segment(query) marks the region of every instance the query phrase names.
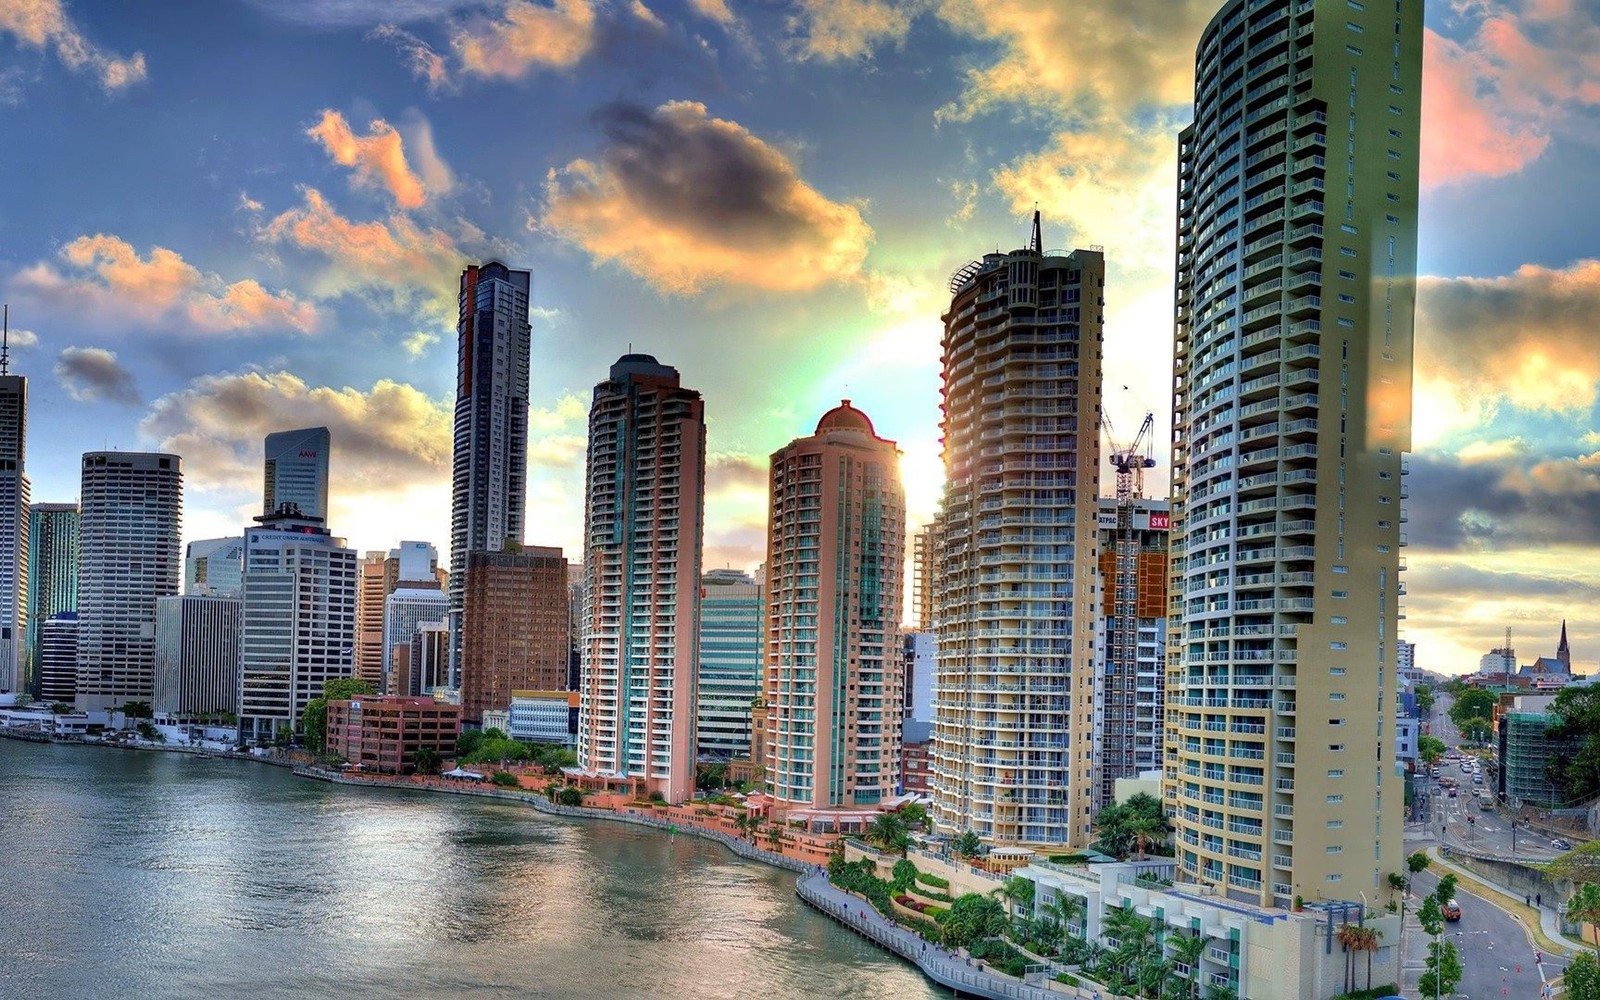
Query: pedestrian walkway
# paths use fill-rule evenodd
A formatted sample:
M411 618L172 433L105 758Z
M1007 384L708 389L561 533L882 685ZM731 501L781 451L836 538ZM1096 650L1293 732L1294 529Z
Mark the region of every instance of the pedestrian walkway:
M1050 981L1043 987L1020 982L1010 977L991 972L930 943L911 931L891 925L871 904L832 885L825 873L814 872L797 880L797 892L804 901L860 934L917 965L930 978L961 993L998 1000L1062 1000L1067 997L1094 1000L1102 994Z

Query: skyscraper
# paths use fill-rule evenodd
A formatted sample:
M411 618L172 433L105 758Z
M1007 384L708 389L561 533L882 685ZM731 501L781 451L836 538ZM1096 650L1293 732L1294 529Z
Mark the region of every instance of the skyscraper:
M449 584L451 683L458 686L468 553L476 551L502 552L507 542L522 543L524 528L531 328L529 321L531 272L514 270L497 261L467 267L460 279L458 331L458 379L454 416L451 545Z
M326 520L328 516L331 437L328 427L314 427L268 434L265 439L263 512L275 512L287 503L295 504L305 516Z
M255 518L256 524L244 530L245 555L238 708L240 739L255 742L272 740L281 728L295 728L307 703L323 694L327 680L352 676L356 622L357 554L323 527L320 519L299 515L291 506Z
M178 593L181 566L182 490L181 458L173 454L114 452L89 452L82 457L80 563L78 609L78 707L89 711L108 710L130 700L149 701L153 695L155 610L158 598Z
M39 628L46 619L57 613L76 610L78 601L80 516L78 504L38 503L30 507L28 538L29 543L26 647L23 690L38 694L38 650Z
M181 725L216 719L237 712L239 688L241 601L235 596L226 597L189 594L159 598L156 604L154 691L151 703L155 719L166 724Z
M402 541L397 549L390 550L380 569L372 564L377 553L369 553L361 565L357 605L358 637L356 652L356 675L371 682L382 693L409 695L409 659L403 672L396 669L395 653L409 658L410 644L420 623L445 621L448 603L438 576L438 554L434 546L424 541ZM375 638L370 608L375 602L378 608ZM374 659L378 669L372 673ZM376 594L381 581L382 593Z
M1116 498L1101 498L1098 539L1103 621L1094 704L1094 775L1096 811L1114 802L1115 781L1161 769L1165 733L1163 724L1166 660L1169 510L1166 501L1135 498L1128 508L1120 510Z
M1098 603L1095 554L1105 262L1099 251L1044 252L1036 213L1032 244L1010 253L992 253L959 269L951 279L952 304L944 317L943 424L946 474L935 613L939 637L933 745L935 822L940 830L957 835L968 829L994 844L1080 845L1089 841L1091 709Z
M914 533L912 544L912 570L913 574L910 630L920 633L931 633L934 629L936 581L940 526L937 519L924 525Z
M701 394L681 386L678 371L645 354L627 354L611 367L608 378L595 387L589 421L585 523L584 653L581 674L579 759L588 776L682 803L693 793L695 772L695 717L705 460L705 423Z
M1410 446L1423 4L1229 0L1203 32L1196 55L1195 122L1179 135L1172 502L1172 616L1169 628L1166 799L1175 827L1180 875L1212 884L1228 897L1285 907L1294 899L1381 900L1391 892L1385 876L1400 869L1403 784L1394 759L1403 458Z
M485 711L509 709L513 690L562 690L566 686L570 639L567 563L559 547L530 547L520 552L472 552L468 557L461 678L462 718L479 723Z
M697 723L697 754L724 760L750 753L751 704L760 693L764 653L763 632L765 621L762 588L745 572L729 569L709 570L702 579L700 623Z
M878 437L869 418L846 400L823 415L811 436L797 439L771 456L767 558L768 611L765 692L768 713L767 786L784 816L837 830L850 810L871 810L897 793L900 777L903 669L899 639L905 547L905 505L895 442Z
M243 558L243 537L226 537L192 541L185 546L184 567L184 593L188 595L238 598L242 588Z
M30 482L25 470L27 403L27 377L9 373L8 344L0 344L0 691L20 691L25 672L24 663L25 632L27 620Z

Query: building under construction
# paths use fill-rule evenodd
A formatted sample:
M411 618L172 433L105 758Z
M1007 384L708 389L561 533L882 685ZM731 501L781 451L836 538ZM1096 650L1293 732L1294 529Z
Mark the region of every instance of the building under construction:
M1112 802L1115 780L1162 768L1166 641L1168 501L1134 498L1127 532L1119 528L1117 499L1101 498L1098 519L1099 568L1103 598L1103 619L1097 661L1094 724L1094 790L1096 810Z

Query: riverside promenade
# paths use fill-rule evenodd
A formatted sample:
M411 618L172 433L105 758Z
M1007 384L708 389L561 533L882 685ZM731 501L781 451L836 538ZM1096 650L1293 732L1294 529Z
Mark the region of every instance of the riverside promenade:
M932 980L961 994L998 1000L1062 1000L1066 998L1093 1000L1104 995L1077 987L1049 981L1042 987L1024 983L1007 976L996 974L927 942L914 932L892 925L867 902L832 885L825 874L814 871L797 879L796 891L802 900L840 923L917 966Z

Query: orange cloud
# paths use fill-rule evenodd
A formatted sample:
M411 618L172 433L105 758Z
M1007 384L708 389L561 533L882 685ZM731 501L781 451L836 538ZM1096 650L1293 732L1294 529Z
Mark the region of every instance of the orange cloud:
M725 0L689 0L689 6L702 16L725 25L733 23L735 19Z
M487 77L521 78L536 66L564 68L574 65L592 48L595 37L595 8L591 0L553 0L551 6L520 0L511 0L500 20L479 19L459 28L452 36L451 43L464 71Z
M107 53L86 39L67 15L60 0L6 0L0 3L0 31L11 33L20 43L41 49L53 46L57 56L63 64L73 71L88 70L98 75L103 88L108 91L117 91L146 79L145 57L139 52L125 58Z
M430 92L437 93L450 89L452 82L444 58L419 37L392 24L382 24L372 30L367 37L390 42L399 50L413 74L426 83Z
M113 235L80 236L62 249L60 257L68 267L64 270L44 261L20 272L14 281L23 289L68 306L85 306L109 319L136 319L148 325L165 322L180 313L197 329L215 332L285 328L307 333L315 331L319 319L314 305L299 301L290 292L270 292L251 278L228 284L217 275L204 273L167 248L153 246L147 258L141 258L134 246Z
M355 169L353 181L357 186L381 185L390 193L399 207L409 209L422 207L428 196L422 181L412 170L407 162L401 135L383 119L376 119L369 124L367 136L356 136L345 118L335 110L323 110L321 121L307 130L307 134L321 143L335 163Z
M901 43L908 33L913 20L932 5L931 0L798 0L798 11L788 19L789 30L797 36L795 50L800 59L816 58L825 61L867 57L882 42Z
M530 223L580 246L598 261L614 261L668 293L689 294L711 284L734 284L771 291L804 291L829 281L857 279L874 234L856 206L831 201L801 180L791 159L735 122L709 117L703 104L682 101L665 104L651 111L618 105L602 115L608 140L597 161L578 159L547 175L542 219Z

